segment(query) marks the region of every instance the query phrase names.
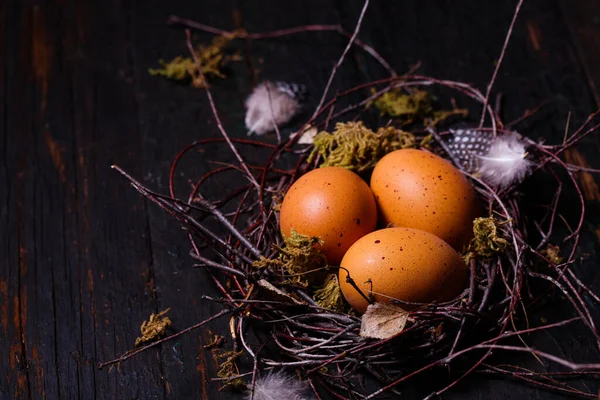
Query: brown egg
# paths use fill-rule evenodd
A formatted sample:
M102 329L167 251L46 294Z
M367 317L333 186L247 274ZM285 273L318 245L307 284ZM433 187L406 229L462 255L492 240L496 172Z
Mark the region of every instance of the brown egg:
M445 242L431 233L411 228L385 228L364 236L351 246L343 258L339 272L339 280L342 293L350 305L357 311L363 313L369 304L346 279L348 273L363 293L368 296L371 290L376 302L390 303L392 299L413 303L425 303L449 301L459 295L464 288L468 275L468 270L463 260L455 250ZM399 304L402 308L411 309L414 305Z
M376 164L371 179L370 185L376 199L381 217L386 226L406 227L420 229L434 234L448 243L458 251L462 251L473 236L472 222L480 213L478 197L473 187L463 174L448 161L429 152L413 149L403 149L389 153Z
M280 212L280 227L283 235L290 236L292 228L299 233L310 236L318 236L324 241L321 250L331 265L338 265L346 251L356 240L375 229L377 221L377 212L375 200L369 186L356 174L346 169L337 167L326 167L313 170L298 179L290 188L284 198Z

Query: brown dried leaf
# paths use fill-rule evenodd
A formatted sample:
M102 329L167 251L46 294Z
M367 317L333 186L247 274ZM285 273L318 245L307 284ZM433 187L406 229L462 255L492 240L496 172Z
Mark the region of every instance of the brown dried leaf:
M360 336L379 339L387 339L401 332L404 328L408 319L409 312L397 306L380 303L375 303L368 306L367 310L362 317Z
M264 291L268 296L270 298L275 301L290 302L296 305L304 305L306 304L296 299L273 285L269 282L264 279L258 280L258 285L265 290Z

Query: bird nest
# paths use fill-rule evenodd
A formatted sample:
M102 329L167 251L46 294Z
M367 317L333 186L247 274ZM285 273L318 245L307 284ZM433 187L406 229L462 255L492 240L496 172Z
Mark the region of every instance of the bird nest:
M207 91L221 134L219 138L199 140L183 148L171 165L169 194L156 193L117 167L139 192L182 223L191 243L191 255L220 293L220 298L203 297L223 305L222 311L184 331L197 328L217 318L228 316L233 347L219 376L224 385L248 387L253 392L258 377L266 370L285 370L308 382L317 397L326 392L337 398L374 398L386 392L400 393L414 380L429 373L442 373L445 377L427 385L431 397L446 392L471 373L499 375L572 395L596 397L563 379L598 374L600 364L578 364L559 355L535 349L526 343L530 334L574 324L585 327L598 346L600 339L592 314L599 299L576 273L579 243L585 216L585 201L574 173L582 169L563 160L564 153L599 127L595 113L557 144L545 144L519 135L518 140L527 150L527 183L540 180L551 195L536 212L532 204L541 199L527 196L522 175L507 183L490 180L471 167L451 139L457 132L448 130L445 115L420 107L420 94L435 87L483 107L482 118L469 131L495 138L515 134L489 104L489 90L485 94L466 83L437 79L412 73L370 82L348 89L326 103L325 93L316 112L297 132L275 143L230 137L220 122L208 87ZM475 187L484 209L484 217L475 221L475 237L464 254L470 271L468 285L460 295L446 303L420 304L405 312L400 301L372 305L364 316L356 314L344 301L334 276L339 266L323 264L315 244L320 239L300 236L282 238L278 219L281 200L292 184L306 172L324 165L341 165L367 176L374 163L390 151L411 146L435 153L451 161ZM235 160L195 178L191 192L179 196L174 183L183 159L198 154L197 150L216 145L225 147L219 154L232 154ZM333 121L355 121L378 109L391 114L395 107L400 107L391 124L374 133L359 123L342 125L333 135L322 134L313 139L314 133L327 130ZM534 321L528 315L550 299L570 308L570 317ZM240 183L215 199L205 198L207 184L224 179ZM562 203L570 197L578 198L579 204L568 203L571 215L575 207L578 214L570 223L561 216ZM137 353L182 333L178 333L132 351L101 366L121 362ZM548 370L529 366L519 352L554 365ZM333 108L344 98L363 93L363 99L342 109ZM251 164L243 156L258 152L264 155L261 163ZM465 114L455 108L446 115ZM352 276L346 272L345 279L352 284ZM320 280L307 279L312 275L320 275ZM362 295L373 302L370 292ZM361 377L371 377L366 384Z

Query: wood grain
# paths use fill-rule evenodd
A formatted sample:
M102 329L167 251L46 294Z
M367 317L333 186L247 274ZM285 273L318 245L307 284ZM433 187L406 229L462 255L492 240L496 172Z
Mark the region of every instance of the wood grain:
M167 16L175 14L226 29L244 28L255 33L311 23L341 23L350 31L362 6L361 1L228 1L215 2L110 0L104 1L47 0L0 1L0 217L5 228L0 230L0 399L206 399L235 398L229 391L219 391L213 356L202 348L215 332L227 332L226 319L135 357L118 368L98 370L95 363L116 357L132 346L148 314L170 307L174 330L182 329L215 313L219 308L200 299L203 294L216 295L205 273L191 268L185 233L161 211L141 199L109 166L115 162L156 190L167 192L168 164L180 148L193 140L219 135L203 91L148 75L147 70L160 60L186 53L183 31L166 25ZM495 87L503 93L503 115L509 121L546 100L553 100L548 109L519 126L523 132L550 142L561 140L569 110L574 125L600 104L599 9L595 1L527 0ZM422 72L444 78L468 81L483 89L490 77L516 2L422 1L418 2L379 0L368 10L360 38L378 49L399 73L422 61ZM213 82L213 92L226 129L234 136L245 137L243 99L253 86L262 79L288 80L306 84L311 95L304 115L283 131L288 135L312 109L347 40L332 32L299 34L295 37L235 43L244 60L228 67L226 79ZM562 398L556 395L509 382L474 378L457 388L446 398ZM588 256L578 271L597 289L600 283L594 269L599 245L596 234L600 219L596 177L582 174L590 206L581 252ZM332 93L364 81L382 77L386 72L365 54L353 49L333 82ZM554 348L578 360L598 359L591 341L576 331L534 336L530 341L540 349ZM206 155L217 154L220 160L234 160L225 148L215 145L193 158L177 181L180 194L189 186L187 180L213 167ZM599 169L600 144L590 139L570 160ZM212 36L197 32L193 40L206 43ZM212 197L231 182L215 182ZM249 161L261 159L260 153L243 153ZM597 390L597 383L575 382L579 386ZM369 123L382 125L387 120L373 116ZM478 120L477 109L472 108L472 117Z

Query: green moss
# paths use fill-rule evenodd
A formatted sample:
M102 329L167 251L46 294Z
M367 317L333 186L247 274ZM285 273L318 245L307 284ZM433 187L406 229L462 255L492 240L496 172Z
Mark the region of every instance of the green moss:
M329 274L321 288L316 290L314 296L315 301L322 307L331 309L339 312L343 311L344 306L342 298L342 295L338 280L337 274Z
M401 89L392 89L376 99L373 104L380 112L383 115L394 117L403 117L411 119L419 115L425 115L433 111L430 101L430 97L428 93L424 91L417 91L410 93L406 92Z
M493 217L483 217L481 218L476 218L473 222L473 227L474 237L470 243L465 257L467 261L474 257L486 259L489 259L500 253L506 252L509 244L507 240L498 234L498 228L499 222Z
M468 109L434 110L432 103L432 98L430 94L424 91L407 92L399 88L384 93L372 103L380 112L381 115L388 116L401 119L406 124L421 121L425 127L433 127L454 116L466 117L468 114Z
M289 275L296 275L283 282L285 284L297 284L305 287L308 286L308 275L297 275L324 267L328 264L325 257L317 247L324 242L318 237L312 237L301 234L292 229L291 233L289 237L284 237L284 247L275 246L277 253L275 257L271 258L262 257L253 264L256 268L284 269Z
M321 132L314 138L314 148L309 157L309 163L318 155L322 156L323 160L320 167L336 166L359 172L370 170L385 154L398 149L414 147L416 142L413 134L391 127L380 128L376 133L365 127L362 122L337 123L333 133Z
M550 263L554 265L558 265L564 262L564 258L560 255L560 248L561 247L550 244L548 244L546 248L541 251L541 253Z
M143 321L143 322L140 328L141 336L136 339L135 344L136 347L140 345L148 343L154 341L164 335L166 332L167 327L171 326L171 321L169 317L165 315L170 311L170 307L156 314L154 313L151 314L148 321Z
M208 79L212 77L226 78L221 69L230 62L242 60L239 54L225 54L225 48L230 42L237 37L237 33L230 36L215 36L210 45L199 45L195 52L204 75ZM199 88L205 87L205 83L202 78L194 61L191 57L185 57L179 56L168 62L159 59L159 62L162 67L156 69L150 68L149 73L154 76L162 76L174 80L180 81L189 80L194 87Z
M223 385L221 389L229 386L235 389L242 390L246 389L247 386L244 380L239 376L239 372L236 361L243 353L243 351L214 351L213 355L218 367L217 376L223 380Z

